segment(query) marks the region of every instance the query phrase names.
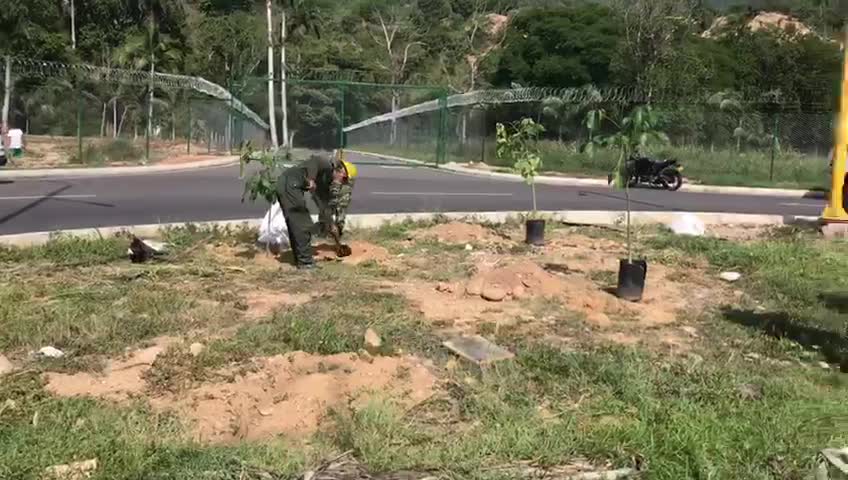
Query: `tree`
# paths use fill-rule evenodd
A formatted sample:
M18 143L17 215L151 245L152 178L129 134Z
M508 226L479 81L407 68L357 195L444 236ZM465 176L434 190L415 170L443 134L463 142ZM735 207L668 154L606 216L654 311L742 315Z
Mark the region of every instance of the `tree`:
M626 116L618 122L608 116L604 115L600 118L609 122L615 131L609 135L596 139L601 145L618 150L619 156L616 167L612 175L613 182L616 187L624 189L626 202L626 230L628 261L632 262L631 227L631 205L629 192L631 173L628 169L627 161L633 153L637 152L653 144L667 144L669 140L667 135L659 129L659 117L651 106L637 106Z
M388 73L391 85L399 85L404 84L410 79L410 64L415 54L423 49L424 43L419 40L420 33L411 21L411 11L409 5L401 5L391 0L367 0L360 5L360 14L365 22L365 28L372 42L383 52L381 59L375 61L377 68ZM399 109L400 97L400 90L394 89L391 94L391 112L395 112ZM397 120L391 119L390 144L395 145L397 138Z
M614 12L605 7L587 4L572 7L543 8L520 11L511 22L510 29L494 78L494 84L505 87L515 83L543 87L576 87L587 84L605 85L610 81L610 62L618 47L618 19Z
M580 89L580 97L578 101L574 101L570 99L559 96L551 96L542 100L542 115L553 120L557 126L558 140L562 141L565 128L568 123L579 117L588 109L595 110L602 100L602 96L599 90L593 86L589 85Z
M650 97L658 87L657 73L663 66L673 68L680 43L691 34L698 25L696 14L699 0L613 0L612 6L619 13L623 31L623 37L615 61L617 74L626 82L633 82Z
M498 158L513 161L513 170L524 178L526 182L531 188L533 214L537 213L537 205L535 185L535 179L542 167L542 161L538 151L537 138L546 130L543 126L537 123L530 118L524 118L510 126L499 122L496 126L497 150Z
M304 0L285 0L282 8L281 31L281 103L283 147L292 147L289 134L287 79L288 72L287 53L288 44L291 38L302 39L310 32L320 39L320 25L322 20L321 7L314 2L308 2Z

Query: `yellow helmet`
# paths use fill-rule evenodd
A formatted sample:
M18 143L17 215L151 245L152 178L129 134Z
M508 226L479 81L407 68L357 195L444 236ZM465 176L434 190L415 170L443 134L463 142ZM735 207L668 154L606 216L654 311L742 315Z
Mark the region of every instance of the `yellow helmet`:
M342 159L342 163L347 173L348 179L353 180L357 178L358 172L357 167L353 163L343 160Z

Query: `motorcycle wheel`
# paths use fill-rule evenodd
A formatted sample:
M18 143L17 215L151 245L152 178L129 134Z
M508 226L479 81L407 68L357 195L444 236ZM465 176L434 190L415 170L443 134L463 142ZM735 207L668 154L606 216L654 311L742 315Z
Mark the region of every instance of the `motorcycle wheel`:
M677 191L682 187L683 181L682 175L678 171L674 170L666 171L661 173L660 178L663 185L667 190L672 191Z

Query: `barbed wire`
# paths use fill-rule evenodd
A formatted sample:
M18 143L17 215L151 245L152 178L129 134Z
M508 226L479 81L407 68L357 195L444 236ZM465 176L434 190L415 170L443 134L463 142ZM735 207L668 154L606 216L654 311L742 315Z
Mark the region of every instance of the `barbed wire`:
M14 78L28 77L41 78L59 78L77 81L90 81L98 83L108 83L170 89L192 90L225 102L234 110L252 121L265 130L270 128L266 122L242 102L236 98L226 89L201 77L181 75L104 67L85 64L70 64L59 62L11 57L11 73ZM0 62L0 78L4 78L6 66L5 62Z
M509 89L498 89L480 90L446 97L445 104L446 108L522 103L537 103L552 98L558 99L565 103L592 105L603 105L616 104L627 105L638 104L669 105L711 105L711 100L718 92L704 89L700 91L660 90L648 93L637 87L611 87L599 88L598 87L560 88L528 87ZM829 111L829 105L823 101L802 101L802 99L827 97L828 90L784 92L780 90L760 91L751 89L742 91L732 91L735 100L740 106L768 105L780 108L802 106L810 111ZM381 114L346 127L344 132L350 132L376 124L397 120L414 115L419 115L439 110L442 106L439 100L431 100L395 111Z

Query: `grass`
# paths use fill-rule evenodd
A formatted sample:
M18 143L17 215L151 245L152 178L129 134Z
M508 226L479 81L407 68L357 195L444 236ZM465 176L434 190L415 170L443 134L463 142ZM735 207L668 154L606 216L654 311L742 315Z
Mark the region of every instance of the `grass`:
M692 182L711 185L812 189L823 190L829 187L830 172L827 157L811 156L789 151L781 152L774 157L773 179L771 175L771 152L751 150L740 152L730 149L720 149L712 150L694 147L667 147L656 150L656 155L661 158L676 158L684 168L684 175ZM550 141L542 141L540 147L544 170L549 173L586 177L606 178L607 174L614 169L618 159L617 152L601 149L597 150L593 156L579 152L575 144ZM480 153L483 147L477 142L465 149L457 147L447 149L445 161L461 163L478 162L485 158L485 163L501 171L509 171L510 165L497 158L493 141L485 144L485 156ZM435 163L436 144L421 144L398 146L368 144L349 148L392 155Z
M237 326L232 335L222 335L195 358L182 346L174 346L157 359L146 379L151 393L180 391L219 367L237 365L251 358L301 350L316 354L358 352L366 328L374 328L386 342L382 354L391 355L400 349L432 360L444 386L433 399L408 411L379 396L364 408L338 411L307 447L274 440L215 447L191 442L188 425L174 415L154 410L143 401L122 404L56 397L46 392L37 368L0 378L0 479L38 479L46 466L97 457L101 465L95 478L265 478L264 471L289 479L324 456L349 450L373 472L416 471L441 472L453 477L485 480L517 476L496 467L529 460L548 466L567 464L578 457L622 467L640 463L652 479L713 478L802 479L810 473L817 450L848 444L848 381L838 373L795 363L776 364L769 359L828 359L840 352L844 322L848 243L826 243L803 231L783 231L761 241L740 243L651 232L643 240L650 261L685 267L703 257L718 271L735 270L744 274L739 284L752 303L706 320L690 355L670 356L641 349L601 346L584 334L565 351L543 343L541 333L501 328L496 337L516 353L516 361L481 370L462 365L452 370L438 368L448 359L439 346L439 338L399 294L381 286L385 272L371 265L356 269L335 263L308 277L274 270L253 273L249 257L221 265L197 246L199 242L241 245L253 232L211 231L191 227L166 232L175 249L171 262L133 267L124 259L125 239L78 240L58 238L43 247L0 250L0 268L13 273L0 283L0 351L9 354L50 343L73 352L73 357L115 353L157 335L206 328L216 333L221 325ZM239 324L238 291L252 286L302 292L304 285L324 295L251 323ZM582 328L582 320L558 302L538 299L528 303L533 316L553 315L564 336ZM400 224L361 236L388 245L405 244L416 224ZM435 246L414 241L406 247L412 256ZM601 237L619 233L595 229L579 232ZM438 261L422 273L437 278ZM613 278L600 272L593 280L606 284ZM446 249L437 255L464 255ZM495 335L492 323L480 327Z
M82 156L77 152L71 155L69 162L71 164L79 164L87 166L103 166L116 163L125 164L139 164L144 158L144 150L131 141L124 139L115 139L113 140L107 140L100 143L91 143L83 147Z

